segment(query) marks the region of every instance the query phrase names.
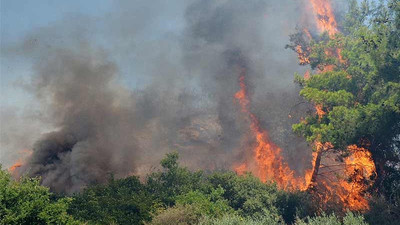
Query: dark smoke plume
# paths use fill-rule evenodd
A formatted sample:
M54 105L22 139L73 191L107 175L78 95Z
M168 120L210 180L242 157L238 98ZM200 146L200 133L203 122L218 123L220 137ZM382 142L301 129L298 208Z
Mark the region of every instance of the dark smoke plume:
M63 190L74 191L86 184L93 182L104 182L108 173L126 174L132 171L136 162L138 149L136 137L132 131L135 125L131 100L124 100L123 93L119 93L118 86L112 83L115 78L117 71L115 64L110 62L102 53L86 48L78 52L62 49L49 53L48 58L44 63L35 66L36 76L33 81L35 92L39 98L47 102L52 120L57 129L53 132L46 134L33 145L33 154L27 166L29 174L35 176L42 176L44 185L48 185L56 190Z
M32 176L41 176L44 184L56 191L72 193L91 183L105 182L110 174L122 177L131 174L143 175L156 165L166 152L179 150L183 163L193 169L229 169L242 158L254 140L233 96L238 90L238 67L246 67L252 112L259 117L262 127L269 131L272 140L282 147L290 166L299 170L306 166L310 156L305 153L307 145L291 132L291 124L298 121L296 112L306 110L299 103L298 91L293 83L293 73L298 70L296 54L284 48L298 21L300 2L288 0L278 1L250 1L228 0L221 1L197 0L193 1L179 1L174 4L166 4L162 1L123 1L116 3L113 13L103 18L67 18L54 26L34 31L23 43L12 51L32 58L34 76L28 87L38 100L47 123L52 124L53 130L45 134L31 146L33 154L22 170ZM156 32L166 19L182 24L182 28L160 34ZM103 40L108 43L106 47L100 47ZM102 41L95 38L101 35ZM294 115L290 120L288 114ZM98 28L100 22L103 29Z

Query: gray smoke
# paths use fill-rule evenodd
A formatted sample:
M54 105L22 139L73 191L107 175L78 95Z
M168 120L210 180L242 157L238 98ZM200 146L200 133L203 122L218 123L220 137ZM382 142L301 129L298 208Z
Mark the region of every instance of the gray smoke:
M239 68L244 68L246 72L246 80L251 101L251 111L259 118L262 127L268 131L273 140L286 151L286 157L293 169L302 169L306 163L297 163L301 160L307 161L309 157L298 157L305 155L306 145L302 140L291 133L291 124L298 121L296 111L305 112L305 104L292 108L298 103L302 101L298 96L298 89L293 83L293 72L300 69L295 55L283 50L282 46L288 43L288 35L295 30L296 22L301 15L295 12L301 8L300 2L286 1L282 2L274 1L236 1L198 1L189 6L185 15L188 24L184 48L186 55L184 64L198 80L203 90L210 94L215 107L215 112L222 130L220 148L227 150L232 157L227 161L232 163L232 159L242 162L254 138L248 131L250 125L243 122L243 116L238 110L238 105L234 103L233 95L239 90ZM294 117L289 120L289 114Z
M76 192L88 184L105 182L110 174L122 177L131 174L143 175L151 170L166 153L175 150L179 151L184 164L193 169L231 169L234 164L242 162L254 140L233 96L238 90L239 68L245 68L251 103L251 110L260 120L262 127L269 131L272 140L282 147L291 167L298 170L308 166L309 156L305 153L307 145L291 132L291 124L299 121L296 112L305 110L298 95L298 91L293 81L293 73L300 70L295 53L284 49L289 40L289 35L294 31L299 17L300 2L288 0L278 1L196 0L192 1L178 1L173 4L167 4L163 1L123 1L116 3L112 13L104 18L90 18L71 16L53 26L32 32L21 45L11 48L10 52L24 55L32 60L34 76L28 87L40 104L46 123L52 124L53 131L46 133L30 147L34 152L22 170L32 176L41 176L43 184L61 192ZM167 29L166 20L178 28Z
M91 52L91 49L83 49L78 53L62 49L50 53L44 65L38 65L35 69L38 75L34 81L35 90L39 97L48 100L49 112L58 130L44 135L33 147L33 154L29 162L29 174L43 176L43 183L57 190L71 190L91 182L104 181L106 174L114 171L119 172L128 172L127 168L133 168L136 159L134 150L138 148L135 139L130 132L133 120L129 102L121 102L117 87L112 87L111 82L116 74L116 66L103 57L101 52Z

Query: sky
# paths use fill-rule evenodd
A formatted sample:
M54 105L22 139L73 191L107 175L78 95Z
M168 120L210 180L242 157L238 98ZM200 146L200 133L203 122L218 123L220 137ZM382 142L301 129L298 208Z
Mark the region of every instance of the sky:
M106 14L110 9L111 5L111 1L103 0L95 0L81 1L77 0L65 1L59 1L45 0L37 1L15 0L0 0L0 30L1 50L3 51L5 47L15 44L22 40L31 31L39 28L49 26L69 15L86 15L96 17ZM30 63L23 59L16 57L6 57L1 53L0 58L1 62L0 66L0 85L1 92L0 103L0 107L11 106L18 107L22 107L26 102L31 100L30 96L21 89L17 84L21 79L27 79L30 74Z

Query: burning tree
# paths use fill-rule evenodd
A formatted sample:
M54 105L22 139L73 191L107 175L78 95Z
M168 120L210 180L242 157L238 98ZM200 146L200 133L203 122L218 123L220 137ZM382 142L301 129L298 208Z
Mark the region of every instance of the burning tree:
M333 202L342 202L347 209L363 210L368 208L367 198L371 190L382 186L388 174L400 173L398 169L400 160L399 154L400 116L400 31L400 6L398 1L389 1L373 10L365 2L362 7L358 7L356 1L351 2L350 15L346 20L343 32L339 32L329 1L321 1L311 0L316 15L318 30L325 33L309 42L307 47L301 47L309 50L307 59L315 73L306 78L296 77L302 88L300 95L316 106L316 112L310 115L299 123L293 126L294 131L302 135L311 143L315 145L313 168L309 175L311 180L309 190L313 190L320 194L321 200L327 200L331 195ZM306 35L292 36L293 44L288 47L297 46L303 42L298 38ZM303 59L303 54L298 56ZM299 63L304 64L302 59Z

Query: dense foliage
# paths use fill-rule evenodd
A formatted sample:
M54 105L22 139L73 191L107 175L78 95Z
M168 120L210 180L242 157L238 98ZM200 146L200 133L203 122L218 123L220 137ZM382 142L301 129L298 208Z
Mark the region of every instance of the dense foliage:
M299 94L310 102L318 106L323 113L316 114L312 113L299 123L293 126L294 131L302 135L311 143L320 142L324 143L331 142L334 150L345 158L348 154L347 146L354 145L368 149L376 167L376 174L374 178L374 188L369 192L379 196L371 200L372 208L371 213L374 214L374 208L380 208L379 212L375 212L375 216L386 213L381 223L385 221L389 224L397 222L400 218L400 82L400 2L396 0L382 1L378 4L368 1L360 3L354 0L350 2L349 13L343 23L342 32L330 37L326 33L312 41L309 47L310 64L315 72L308 78L296 77L297 82L303 87Z
M133 176L121 179L115 179L111 177L108 183L103 185L94 185L71 197L57 197L51 194L47 188L39 185L39 180L23 178L19 181L13 180L7 171L1 170L0 189L0 224L81 224L81 220L85 224L175 224L211 224L327 224L342 224L342 219L333 215L326 215L316 216L307 193L294 193L278 190L276 185L271 183L266 184L250 174L239 176L231 172L215 172L206 175L202 172L192 172L185 168L178 165L178 153L169 153L161 162L162 167L160 171L151 173L144 182ZM349 214L343 220L344 224L352 225L365 224L363 217Z
M72 196L56 196L49 192L48 188L41 186L39 178L22 178L15 181L6 170L0 170L0 224L172 224L232 225L237 224L294 224L301 225L338 224L353 225L376 224L398 224L400 220L400 44L400 1L390 0L374 6L365 1L359 5L355 0L350 2L349 16L344 20L341 33L332 38L325 34L310 42L310 66L317 71L308 79L297 77L297 81L302 87L300 95L310 102L320 106L325 113L318 115L312 113L299 123L293 126L294 130L305 137L312 144L316 141L332 143L334 150L346 156L346 146L354 144L369 150L377 167L377 178L370 202L370 209L362 215L350 212L344 213L340 216L323 214L315 215L318 211L307 192L288 192L278 189L274 183L264 183L250 174L239 176L232 172L214 172L192 171L178 165L178 153L169 153L161 162L161 169L148 175L143 181L134 175L121 179L115 179L111 176L107 184L95 184ZM331 53L334 49L340 49L341 59ZM328 70L324 69L333 66Z
M111 224L115 223L120 224L140 224L142 221L150 219L152 210L156 207L154 199L137 177L133 176L127 178L118 180L111 179L108 185L96 185L86 189L81 193L74 196L68 211L75 217L88 222L88 224Z
M74 220L72 216L67 214L67 210L72 199L70 198L63 198L55 200L47 187L41 186L39 184L39 179L23 177L18 181L13 180L8 172L2 170L0 165L0 224L8 225L15 224L80 224L78 221Z
M348 145L356 144L370 150L377 168L378 176L384 178L392 168L400 162L400 33L400 1L393 0L386 4L382 4L373 8L366 1L359 7L356 1L352 1L349 14L344 27L344 34L338 34L333 38L329 38L325 33L319 40L311 42L310 59L312 68L317 68L323 72L318 72L307 79L297 77L297 81L301 84L302 88L299 94L309 101L322 107L324 115L311 114L304 120L293 126L295 131L304 135L309 142L319 141L324 143L331 142L336 150L345 150ZM340 49L341 58L331 53L333 49ZM325 72L324 67L333 66L331 70Z

